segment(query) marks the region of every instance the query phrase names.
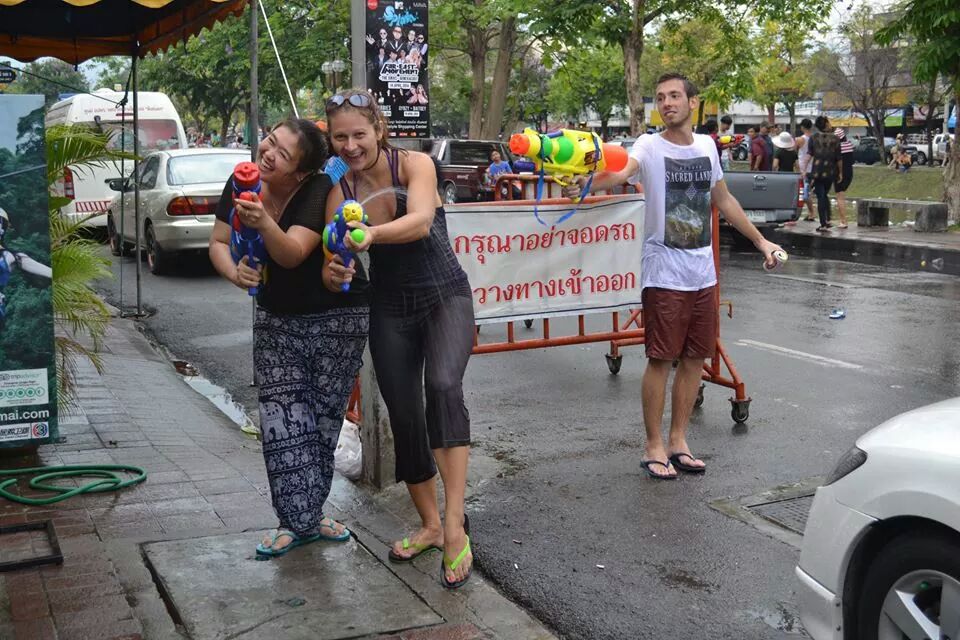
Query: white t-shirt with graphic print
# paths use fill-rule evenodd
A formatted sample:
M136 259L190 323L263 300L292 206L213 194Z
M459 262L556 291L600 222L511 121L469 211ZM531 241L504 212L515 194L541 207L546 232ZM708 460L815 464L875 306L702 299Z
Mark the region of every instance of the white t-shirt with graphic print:
M657 135L642 135L631 148L630 156L637 160L640 170L628 180L632 185L642 181L645 197L644 245L641 260L641 288L654 287L682 291L695 291L715 285L717 281L712 245L712 215L710 190L724 177L713 138L695 133L692 145L676 145Z

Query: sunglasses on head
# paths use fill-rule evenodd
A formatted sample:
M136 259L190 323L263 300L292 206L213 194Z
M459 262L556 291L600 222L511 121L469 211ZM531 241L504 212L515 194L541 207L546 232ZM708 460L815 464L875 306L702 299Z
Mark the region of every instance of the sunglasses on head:
M328 111L341 107L344 103L348 103L353 106L359 108L364 108L369 107L372 103L371 97L365 93L357 93L347 96L337 94L331 97L327 102L326 106Z

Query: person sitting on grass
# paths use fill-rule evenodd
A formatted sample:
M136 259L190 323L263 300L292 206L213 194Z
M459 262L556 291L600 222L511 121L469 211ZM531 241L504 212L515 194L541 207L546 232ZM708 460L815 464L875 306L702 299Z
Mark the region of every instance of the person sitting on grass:
M903 148L899 153L899 154L896 160L897 166L897 170L899 173L903 173L907 172L910 168L911 164L911 159L909 153Z

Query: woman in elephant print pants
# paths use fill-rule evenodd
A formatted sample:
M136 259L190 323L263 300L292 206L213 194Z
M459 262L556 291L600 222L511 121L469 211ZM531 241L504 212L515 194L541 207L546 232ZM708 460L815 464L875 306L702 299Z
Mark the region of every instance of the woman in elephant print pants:
M242 289L258 287L256 316L254 324L254 361L259 387L260 424L263 450L273 505L280 525L255 548L260 556L279 556L300 545L320 539L344 541L351 535L344 525L324 515L323 507L329 493L334 469L334 454L351 390L360 367L369 327L367 282L359 265L348 293L324 274L321 237L326 221L326 200L333 183L321 170L329 155L322 132L310 121L290 119L275 127L258 147L262 190L256 201L233 200L232 178L227 182L217 209L217 218L210 242L210 259L220 274ZM234 207L243 224L260 232L268 255L263 264L250 265L245 255L237 265L231 256L230 210Z

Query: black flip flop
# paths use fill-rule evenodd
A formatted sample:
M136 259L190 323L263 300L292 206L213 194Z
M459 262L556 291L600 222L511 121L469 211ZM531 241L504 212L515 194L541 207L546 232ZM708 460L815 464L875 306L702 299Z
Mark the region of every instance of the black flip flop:
M675 453L669 456L669 460L677 470L692 474L701 474L706 472L706 466L701 467L689 465L681 462L681 458L685 456L691 459L696 459L693 455L685 453Z
M641 461L640 466L650 478L657 480L674 480L678 477L675 475L659 475L653 472L650 468L651 465L661 465L666 471L668 468L669 462L665 463L657 460L644 460L646 461Z

